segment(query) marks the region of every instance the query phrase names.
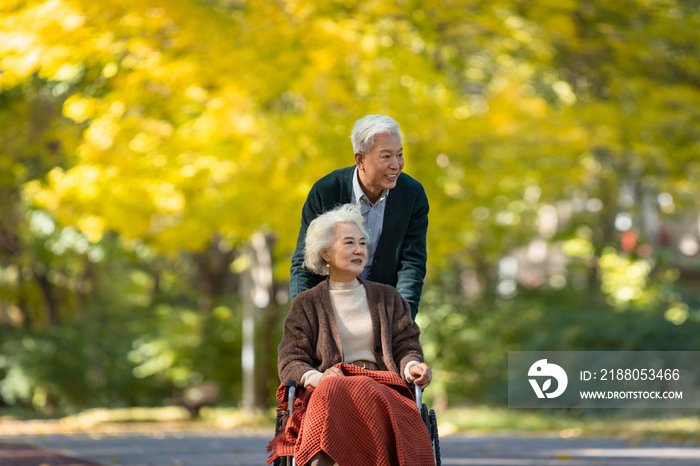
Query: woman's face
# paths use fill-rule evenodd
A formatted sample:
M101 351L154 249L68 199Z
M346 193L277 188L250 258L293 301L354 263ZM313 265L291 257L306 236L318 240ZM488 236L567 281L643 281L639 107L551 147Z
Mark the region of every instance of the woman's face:
M360 230L355 224L342 222L336 225L336 233L333 244L330 250L325 250L322 254L324 258L330 266L330 279L336 281L349 281L353 280L362 273L367 257L367 246Z

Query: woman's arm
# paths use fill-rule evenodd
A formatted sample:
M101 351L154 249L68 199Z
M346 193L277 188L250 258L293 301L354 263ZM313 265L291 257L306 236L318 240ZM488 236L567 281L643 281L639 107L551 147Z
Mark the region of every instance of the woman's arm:
M278 348L278 373L281 381L292 380L301 383L302 376L308 371L316 369L313 359L318 335L304 310L303 296L294 300L284 323L284 332L283 339Z

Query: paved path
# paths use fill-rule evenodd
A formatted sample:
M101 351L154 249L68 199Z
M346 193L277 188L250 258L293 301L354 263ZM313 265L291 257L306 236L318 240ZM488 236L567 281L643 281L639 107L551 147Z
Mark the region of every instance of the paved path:
M228 431L213 432L176 432L145 434L85 435L39 435L3 436L2 443L31 444L41 449L51 450L63 456L50 459L36 457L34 462L12 462L11 450L4 450L0 445L0 466L47 466L75 464L91 464L87 462L59 462L66 457L79 458L103 465L154 466L263 466L267 457L265 450L269 436L248 436ZM700 465L700 448L675 444L643 442L636 444L620 440L588 439L571 439L513 436L477 436L455 435L441 439L442 465L489 466L681 466Z
M95 463L59 454L55 452L20 443L10 443L0 442L0 465L7 466L24 466L47 465L78 466L87 465L100 466Z

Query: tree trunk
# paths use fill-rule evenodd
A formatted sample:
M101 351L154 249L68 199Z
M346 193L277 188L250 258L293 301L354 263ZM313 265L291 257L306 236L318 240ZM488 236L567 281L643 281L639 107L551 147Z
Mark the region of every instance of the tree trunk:
M199 308L202 314L203 322L201 330L201 336L203 342L207 337L211 329L211 317L212 311L219 299L226 291L227 280L231 275L230 266L234 254L234 250L223 252L219 249L220 238L214 237L206 250L193 255L194 260L198 267L200 279L200 287L204 294L198 301Z
M265 320L264 336L262 340L261 357L262 362L260 372L258 406L264 409L268 405L270 396L273 390L277 388L276 354L278 343L274 338L276 329L279 321L280 307L278 303L273 299L270 304L265 310ZM274 387L269 386L272 383Z
M17 305L21 312L23 317L23 327L26 329L30 329L32 325L32 317L30 312L28 306L24 289L24 280L21 269L19 270L18 278Z
M47 278L47 273L36 266L33 266L33 274L42 291L47 309L47 319L50 326L59 326L58 308L53 286ZM43 268L45 266L41 264Z

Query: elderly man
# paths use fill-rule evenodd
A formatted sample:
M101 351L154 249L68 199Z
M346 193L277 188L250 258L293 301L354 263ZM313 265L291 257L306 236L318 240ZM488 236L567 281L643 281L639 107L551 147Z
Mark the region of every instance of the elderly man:
M427 261L426 244L429 205L424 189L419 182L402 172L404 161L398 123L389 117L380 115L369 115L355 122L351 137L356 165L333 171L315 183L308 195L302 211L301 226L291 267L290 294L292 300L298 294L317 285L323 278L303 267L306 231L311 221L321 214L341 204L352 203L361 208L364 225L370 235L367 262L360 277L396 287L400 294L410 304L412 317L416 316L421 296Z

